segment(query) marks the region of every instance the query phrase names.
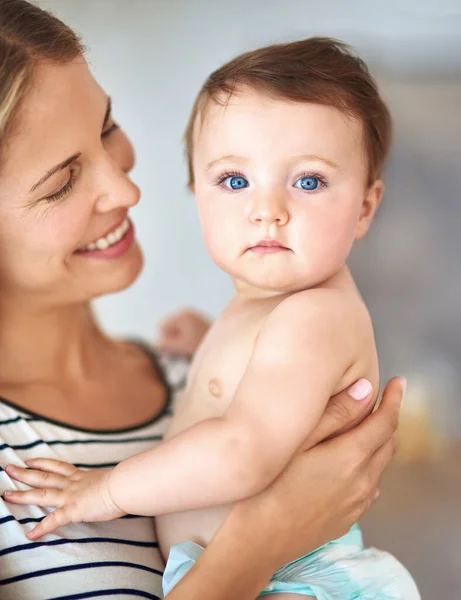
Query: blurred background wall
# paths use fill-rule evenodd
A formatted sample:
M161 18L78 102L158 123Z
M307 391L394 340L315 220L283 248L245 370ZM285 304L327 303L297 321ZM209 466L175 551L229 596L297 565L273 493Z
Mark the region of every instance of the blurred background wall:
M144 274L130 290L97 303L99 316L110 333L141 336L155 339L156 325L163 315L182 305L194 305L214 317L232 293L230 280L211 263L204 251L192 196L187 191L181 137L196 93L207 74L236 54L261 45L315 35L333 36L354 45L372 68L395 119L395 146L386 177L387 193L371 234L354 249L350 264L374 320L383 378L398 373L410 378L403 425L401 456L384 481L382 497L363 524L370 543L390 549L410 567L421 587L423 598L461 599L461 457L456 443L461 437L461 315L461 235L461 0L390 0L384 1L336 0L138 0L42 0L38 3L54 12L83 35L93 72L113 99L115 117L133 140L138 156L133 177L142 189L142 202L132 213L146 259Z

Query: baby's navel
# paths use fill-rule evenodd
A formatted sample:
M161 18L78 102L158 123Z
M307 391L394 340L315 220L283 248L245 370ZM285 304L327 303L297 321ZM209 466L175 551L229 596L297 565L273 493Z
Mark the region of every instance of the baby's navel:
M209 390L212 395L217 398L221 398L223 393L222 392L222 387L218 379L214 378L211 378L209 382Z

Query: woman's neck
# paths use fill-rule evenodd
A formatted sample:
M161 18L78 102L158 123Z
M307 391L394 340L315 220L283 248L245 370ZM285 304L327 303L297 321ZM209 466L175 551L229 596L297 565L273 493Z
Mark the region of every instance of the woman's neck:
M46 381L64 378L78 378L85 374L89 375L93 366L97 364L96 357L107 345L108 341L96 324L89 304L76 305L45 310L23 305L6 306L0 302L0 382L16 384L26 382Z

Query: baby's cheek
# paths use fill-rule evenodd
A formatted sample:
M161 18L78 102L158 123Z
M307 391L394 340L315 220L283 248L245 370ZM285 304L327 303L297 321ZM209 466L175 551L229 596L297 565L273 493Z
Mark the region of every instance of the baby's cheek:
M218 227L212 227L211 225L208 227L204 226L202 234L203 235L203 239L207 252L213 261L220 266L222 261L226 257L225 248L225 242L224 240L225 232L221 232L221 235Z
M348 257L354 241L355 235L355 229L350 228L337 234L337 237L331 239L330 246L328 251L329 261L333 271L335 268L339 269L344 264Z
M311 264L324 274L328 275L332 274L342 266L346 260L353 244L355 231L351 224L346 222L341 223L336 219L332 218L318 223L316 228L305 233L303 243L305 250L305 254Z

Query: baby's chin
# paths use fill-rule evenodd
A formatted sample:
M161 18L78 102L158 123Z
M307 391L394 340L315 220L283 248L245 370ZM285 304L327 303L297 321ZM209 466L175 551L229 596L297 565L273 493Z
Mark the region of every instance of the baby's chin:
M272 273L252 273L250 276L248 273L234 274L233 279L237 291L244 291L252 292L256 295L272 295L291 294L312 288L322 283L322 279L319 274L314 273L301 276L284 272L281 269Z

